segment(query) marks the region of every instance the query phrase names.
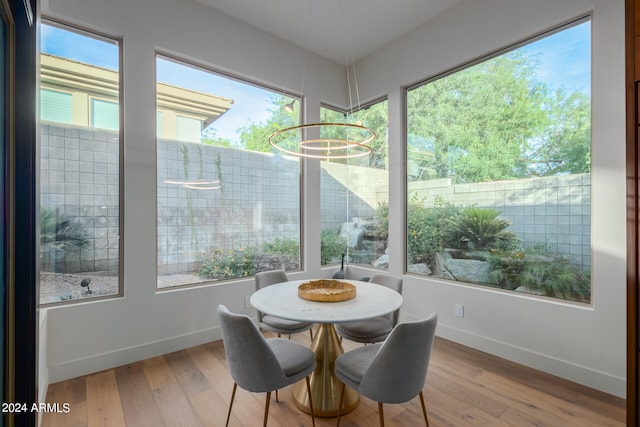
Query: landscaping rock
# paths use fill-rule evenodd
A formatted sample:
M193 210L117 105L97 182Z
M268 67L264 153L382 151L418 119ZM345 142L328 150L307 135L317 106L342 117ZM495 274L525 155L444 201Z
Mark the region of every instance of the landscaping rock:
M434 267L435 267L433 274L440 277L444 277L445 272L447 272L447 268L446 265L449 260L453 259L452 253L448 252L439 252L435 254L435 263Z
M461 259L453 259L453 258L446 261L446 269L453 276L455 280L476 283L489 283L489 263L485 261Z
M541 290L533 289L529 288L525 286L520 286L514 290L517 292L519 292L526 293L536 295L544 295L544 294Z
M421 263L419 264L410 264L407 269L408 272L411 273L428 276L432 274L432 272L426 263Z
M355 248L360 248L365 232L361 218L354 218L351 222L344 223L341 225L339 235L346 240L348 247Z
M385 252L385 254L381 256L372 262L371 265L378 268L388 268L389 261L389 257L388 252L387 254L388 248Z

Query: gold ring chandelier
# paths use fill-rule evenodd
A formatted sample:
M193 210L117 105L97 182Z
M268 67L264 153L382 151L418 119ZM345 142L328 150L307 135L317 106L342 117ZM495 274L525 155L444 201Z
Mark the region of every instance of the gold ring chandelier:
M275 131L268 139L270 145L281 152L295 156L322 159L348 159L361 157L369 155L373 149L368 145L377 135L372 129L361 124L330 122L325 123L320 122L291 126ZM352 64L350 68L346 60L347 81L350 101L351 101L351 80L349 74L351 68L355 85L356 93L358 95L357 81L355 69L355 62L352 57ZM285 95L292 61L296 43L292 43L291 56L285 79ZM295 98L283 106L285 110L290 113L294 111ZM344 9L343 0L340 2L342 28L344 33ZM300 92L303 96L305 66L303 62L302 79L302 86ZM310 1L307 20L311 21L311 3ZM345 59L348 53L345 49Z
M368 127L359 124L339 123L313 123L294 126L275 131L269 138L269 144L283 153L301 157L324 159L347 159L360 157L368 155L373 150L367 144L373 140L376 135L374 131ZM311 129L317 129L320 134L319 138L307 137L306 132ZM323 130L334 135L330 137L322 137Z

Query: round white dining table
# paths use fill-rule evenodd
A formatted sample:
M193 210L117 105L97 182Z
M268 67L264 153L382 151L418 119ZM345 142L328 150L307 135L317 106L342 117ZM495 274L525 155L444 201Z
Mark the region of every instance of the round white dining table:
M335 359L344 352L340 341L333 326L334 323L343 323L364 320L388 314L401 307L403 300L401 294L384 286L361 281L341 280L356 286L356 296L350 300L338 302L319 302L306 300L298 296L298 286L309 280L297 280L271 285L256 291L250 298L251 305L260 312L292 320L320 324L310 347L316 356L316 367L310 378L314 415L329 417L337 416L339 411L343 414L353 410L358 404L360 395L354 390L347 388L341 406L340 397L341 383L334 373ZM294 385L293 395L296 406L308 413L312 411L307 393L305 380Z

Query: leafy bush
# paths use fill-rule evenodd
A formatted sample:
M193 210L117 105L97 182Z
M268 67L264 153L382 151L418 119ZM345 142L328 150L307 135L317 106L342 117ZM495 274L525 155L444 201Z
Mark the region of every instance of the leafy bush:
M493 250L488 259L490 266L490 278L493 283L504 289L514 290L521 286L526 287L528 291L539 293L546 296L568 299L576 301L588 301L590 297L590 272L581 271L577 266L571 264L566 258L550 253L540 245L526 250L510 251Z
M379 202L374 214L376 220L377 228L377 234L386 238L388 235L388 226L389 208L387 202Z
M438 197L435 199L433 207L425 207L425 200L413 197L408 201L407 218L407 234L408 253L409 261L413 263L427 262L431 256L449 246L449 242L444 232L446 228L448 221L459 213L459 209Z
M338 232L327 229L321 231L321 265L326 265L341 257L342 253L345 253L347 244L346 240L340 236Z
M526 254L524 250L514 250L510 251L498 250L492 250L487 260L489 263L489 278L492 283L504 289L513 290L520 286L519 278L524 270L527 260L525 261Z
M210 259L204 262L198 273L199 277L213 279L235 278L251 276L255 274L255 249L251 247L242 247L244 248L226 250L218 248L214 248L210 256Z
M74 221L65 214L59 215L54 209L46 208L42 208L40 218L40 242L41 246L47 246L62 250L71 249L81 249L89 246L89 240L88 235L82 225Z
M529 289L538 291L547 296L568 299L575 301L588 300L590 297L590 273L580 271L579 268L573 265L565 257L554 257L551 262L532 262L526 263L525 268L521 276L521 281L522 285Z
M271 254L292 256L299 257L300 251L300 245L298 239L288 238L276 238L271 242L267 242L263 243L262 247L262 251L267 254Z
M432 255L448 246L448 241L443 232L449 219L456 216L459 212L458 208L438 197L434 201L434 207L425 207L425 199L414 196L408 200L407 215L407 226L408 232L407 241L409 262L414 263L427 262ZM388 235L388 221L389 209L386 201L378 204L375 214L379 228L378 232L382 235Z
M468 208L464 208L461 214L449 219L445 231L446 236L455 245L454 247L462 249L482 249L499 247L511 244L517 237L513 232L506 230L512 223L505 219L498 218L500 212L494 209Z

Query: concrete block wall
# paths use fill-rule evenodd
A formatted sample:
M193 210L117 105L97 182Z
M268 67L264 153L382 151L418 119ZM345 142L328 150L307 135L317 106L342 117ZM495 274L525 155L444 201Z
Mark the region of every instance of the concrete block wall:
M521 238L524 246L543 244L553 253L566 256L575 264L587 269L591 266L591 174L576 174L565 176L545 177L494 182L452 185L450 179L412 182L408 185L410 193L425 199L428 205L432 205L435 199L439 197L456 205L466 207L492 208L500 211L502 216L512 222L511 230Z
M268 153L259 153L200 144L160 140L158 146L158 275L195 271L211 253L212 247L226 250L260 246L263 242L270 242L278 238L298 239L300 234L300 169L298 160ZM166 180L220 180L221 188L212 190L195 190L164 182Z
M232 249L260 245L278 238L298 238L300 231L300 168L298 159L201 144L159 140L157 154L158 274L195 271L213 248ZM90 244L86 249L61 251L53 249L41 251L43 271L117 273L119 257L119 148L117 132L67 125L44 123L41 129L41 207L53 209L83 226L89 237ZM524 245L545 244L553 251L571 257L573 262L588 268L590 264L590 174L484 183L454 185L448 180L409 182L409 192L432 203L437 195L457 205L496 208L513 223L512 230L522 238ZM347 218L372 216L379 202L388 200L387 171L322 162L322 228L338 229ZM175 184L164 183L165 179L178 180L221 180L221 190L191 190Z
M388 170L349 165L347 168L344 164L322 161L321 166L321 207L322 229L329 229L337 232L343 223L355 217L368 218L372 217L379 203L388 201Z
M83 272L100 272L112 275L117 274L119 267L119 152L118 132L67 125L43 123L41 127L40 203L42 208L52 209L59 215L64 215L82 227L87 234L89 243L86 248L65 251L51 247L41 247L41 270L66 273Z

